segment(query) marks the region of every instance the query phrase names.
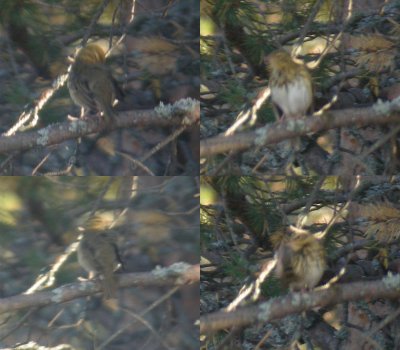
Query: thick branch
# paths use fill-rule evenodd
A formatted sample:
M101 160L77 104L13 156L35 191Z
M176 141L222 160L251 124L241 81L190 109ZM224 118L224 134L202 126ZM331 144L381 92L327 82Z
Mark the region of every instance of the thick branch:
M0 314L26 308L44 306L51 304L66 302L74 299L101 292L101 285L98 280L67 284L50 291L43 291L32 294L24 294L1 299L0 306ZM176 263L166 268L157 268L150 272L144 273L132 273L116 275L117 276L119 288L138 286L142 287L159 286L166 286L190 284L198 282L200 278L200 270L199 265L191 265L184 263Z
M370 281L336 285L332 285L327 289L304 293L291 293L286 296L272 299L259 305L246 307L233 312L224 312L220 311L200 317L200 330L202 334L215 332L224 329L234 327L243 327L258 322L269 322L272 320L282 318L291 314L297 313L311 309L315 307L322 307L341 303L347 301L352 301L364 299L373 300L380 298L400 298L400 275L386 277L378 281Z
M111 125L107 125L103 118L94 117L70 122L56 123L39 130L27 132L19 133L12 136L4 136L0 137L0 153L8 153L14 151L23 151L37 147L45 147L51 145L58 144L69 139L73 139L94 133L99 133L105 131L109 132L118 128L145 127L153 126L159 127L189 125L197 123L200 117L200 110L198 101L190 99L185 99L177 102L173 105L160 106L153 110L146 110L123 112L118 113Z
M230 151L239 151L270 144L274 144L294 137L322 131L335 128L349 126L356 126L360 127L368 125L393 123L400 121L400 97L390 102L379 102L370 107L362 108L355 108L339 110L333 110L326 112L319 116L313 116L302 119L294 120L288 120L277 123L269 124L264 127L251 132L245 132L230 136L218 136L200 141L200 153L201 157L207 157Z

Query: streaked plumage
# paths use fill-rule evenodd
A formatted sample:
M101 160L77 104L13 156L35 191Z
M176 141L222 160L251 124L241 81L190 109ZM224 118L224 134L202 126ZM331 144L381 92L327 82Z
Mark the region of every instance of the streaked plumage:
M305 66L299 63L294 62L289 53L283 50L279 50L272 53L267 57L267 61L270 73L269 85L271 90L271 99L282 111L285 118L299 118L305 115L312 105L313 99L312 77Z
M290 287L291 290L298 290L314 288L320 280L326 267L326 259L324 247L319 239L315 238L312 234L306 233L297 233L287 242L281 243L276 253L277 264L276 267L276 275L281 278L284 284Z
M115 298L116 292L116 282L114 272L122 265L118 253L117 248L111 236L100 232L90 231L84 232L84 234L79 244L77 252L78 260L80 264L88 273L92 274L96 277L100 276L102 283L104 296L106 299Z
M115 99L122 99L123 94L117 83L113 77L110 70L105 64L105 54L102 48L96 44L89 44L80 50L77 55L71 69L68 81L68 86L71 97L76 104L92 111L102 112L108 122L115 114L112 107Z

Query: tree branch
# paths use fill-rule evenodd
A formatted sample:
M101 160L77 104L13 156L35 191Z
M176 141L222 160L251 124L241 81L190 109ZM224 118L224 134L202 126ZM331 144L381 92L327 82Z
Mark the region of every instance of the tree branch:
M276 143L299 136L335 128L349 126L356 126L360 127L372 124L386 124L400 121L400 98L397 98L390 102L379 102L370 107L362 108L354 108L339 110L330 110L318 116L312 116L294 120L286 120L281 122L273 123L267 125L254 131L240 133L230 136L217 136L200 141L200 157L207 157L230 151L239 151Z
M14 151L23 151L38 147L44 147L60 143L69 139L73 139L94 133L99 133L105 131L109 132L116 129L122 128L155 126L159 127L172 126L192 125L198 122L200 118L200 109L199 102L193 99L187 98L178 101L172 105L161 105L152 110L141 110L125 112L119 112L110 125L105 122L103 118L91 118L83 119L71 122L56 123L39 130L20 133L10 136L4 136L0 137L0 153L8 153Z
M31 294L24 294L1 299L0 306L0 313L10 312L26 308L44 306L52 304L66 302L74 299L101 292L102 288L98 280L88 281L73 283L59 287L50 291L42 291ZM138 273L116 274L118 282L119 288L138 286L144 287L155 286L165 286L190 284L198 282L200 278L200 270L199 265L191 265L186 263L180 262L165 268L157 268L150 272L142 273Z
M347 301L352 301L364 299L373 300L380 298L399 298L400 294L400 275L389 276L377 281L369 281L331 285L328 289L316 290L311 292L295 293L291 293L286 296L272 299L266 302L253 306L244 307L233 312L229 312L219 311L211 314L205 315L200 318L200 330L202 334L207 333L212 333L224 329L234 327L243 327L258 322L269 322L272 320L282 318L291 314L309 310L315 307L322 307L341 303Z

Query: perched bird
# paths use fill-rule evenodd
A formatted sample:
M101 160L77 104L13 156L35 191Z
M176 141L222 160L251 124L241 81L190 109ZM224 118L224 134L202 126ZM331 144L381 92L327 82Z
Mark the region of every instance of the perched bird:
M71 97L76 104L92 111L101 112L109 123L115 114L113 110L113 104L116 99L122 99L123 95L122 91L113 77L110 70L105 64L105 54L102 48L98 45L92 43L83 48L79 51L71 68L68 80L68 86Z
M77 250L78 260L80 264L90 275L90 277L94 277L101 276L103 291L105 299L115 298L117 287L114 272L122 266L121 261L115 244L110 236L102 232L88 230L84 233Z
M321 278L326 267L326 258L324 248L320 240L310 233L303 232L301 233L296 233L289 241L281 243L276 253L276 273L278 277L282 279L283 283L292 290L312 289L317 285Z
M312 78L306 67L302 64L295 62L289 53L283 50L279 50L270 54L266 59L270 73L269 84L272 102L278 106L283 113L284 118L290 119L294 119L303 117L311 107L313 100L313 95Z

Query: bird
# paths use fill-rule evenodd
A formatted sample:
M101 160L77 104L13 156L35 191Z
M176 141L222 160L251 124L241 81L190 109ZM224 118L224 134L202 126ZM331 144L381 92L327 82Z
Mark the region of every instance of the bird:
M105 64L105 52L99 45L92 43L79 50L70 70L67 84L71 97L75 104L91 111L101 112L108 123L115 117L113 106L115 99L121 100L123 97L123 92L112 75L110 69Z
M100 277L102 285L103 293L105 299L115 299L117 288L117 283L115 277L114 272L120 268L122 264L117 247L110 235L104 232L93 230L89 230L84 232L77 249L77 255L80 265L89 273L89 277Z
M303 117L311 107L313 102L313 94L312 77L304 64L295 62L287 51L282 49L273 52L267 56L266 61L270 74L269 81L269 85L271 92L271 99L274 104L278 106L283 113L283 118L288 119L297 119Z
M276 261L276 276L282 280L284 286L288 286L293 291L300 291L314 288L320 280L327 266L325 250L321 241L312 234L308 232L295 233L287 242L283 242L279 245L275 255Z

